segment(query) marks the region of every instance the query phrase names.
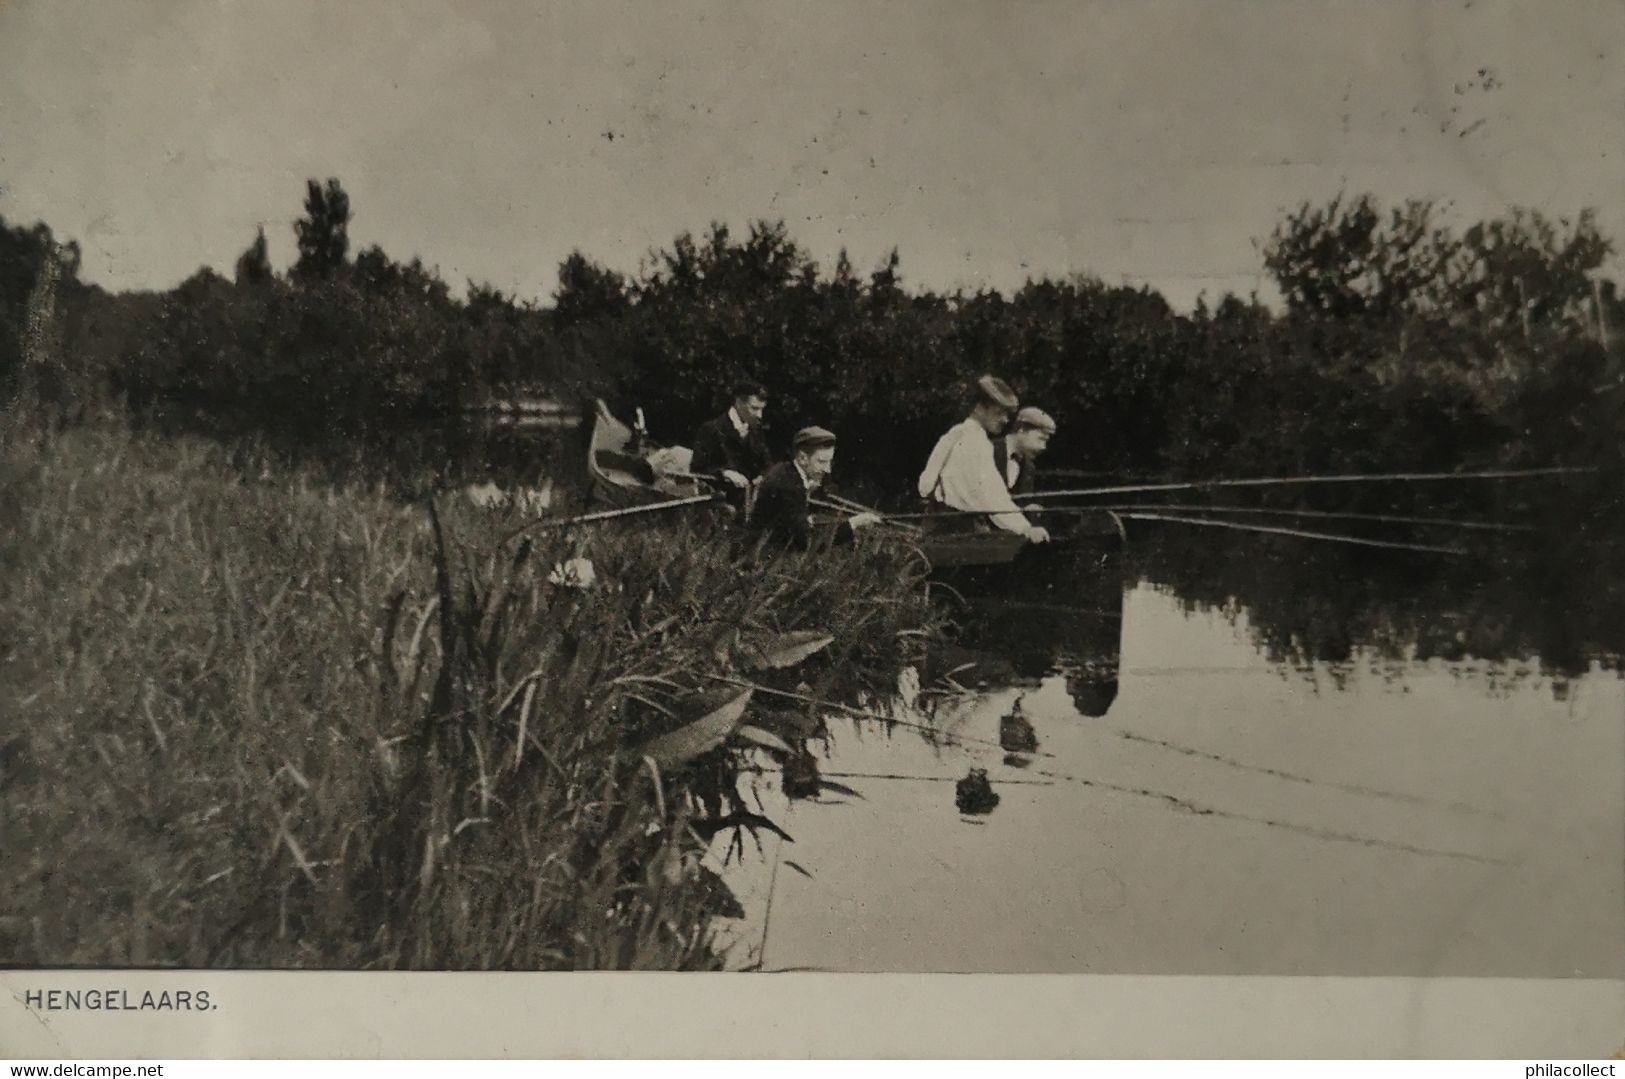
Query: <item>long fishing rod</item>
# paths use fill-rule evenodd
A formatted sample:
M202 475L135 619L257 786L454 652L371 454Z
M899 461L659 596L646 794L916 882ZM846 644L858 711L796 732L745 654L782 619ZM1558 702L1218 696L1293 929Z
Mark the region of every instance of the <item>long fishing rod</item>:
M1221 505L1201 505L1166 503L1125 503L1093 506L1089 508L1117 511L1150 511L1171 510L1304 517L1422 525L1504 532L1532 532L1536 530L1534 525L1488 522L1456 519L1274 508Z
M1500 479L1571 474L1594 473L1598 469L1590 467L1549 467L1532 469L1489 470L1470 472L1435 472L1296 476L1286 477L1223 479L1169 483L1105 486L1100 487L1038 491L1026 496L1036 498L1081 497L1093 495L1203 489L1225 487L1259 487L1323 483L1456 480L1467 479Z
M1213 519L1191 518L1155 513L1124 513L1124 519L1159 521L1209 527L1225 528L1256 533L1274 534L1380 548L1457 555L1468 554L1464 548L1377 540L1345 535L1259 525L1252 525Z
M830 778L848 778L928 782L958 782L960 777L862 772L826 772L820 771L819 776ZM1002 778L991 781L996 785L1018 785L1051 786L1056 785L1056 781L1051 779L1038 780L1017 778Z
M852 512L857 512L882 513L874 508L839 495L833 492L824 492L823 497L837 508L842 508Z
M897 519L895 515L889 515L834 496L829 496L837 501L827 501L817 498L809 498L809 504L821 508L833 510L841 514L864 513L873 513L880 519L880 523L890 525L911 534L916 534L920 531L918 527Z
M522 534L530 530L557 528L578 524L613 519L706 502L715 501L715 495L706 494L611 510L600 511L563 518L545 518L530 522L511 532L502 539L501 543L505 544Z

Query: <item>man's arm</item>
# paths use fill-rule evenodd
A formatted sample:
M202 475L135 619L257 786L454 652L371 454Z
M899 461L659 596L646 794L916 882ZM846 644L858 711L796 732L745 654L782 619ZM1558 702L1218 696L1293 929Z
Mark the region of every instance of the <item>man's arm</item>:
M995 525L1005 530L1024 534L1030 532L1033 527L1015 504L1003 477L998 474L993 464L990 460L985 469L976 469L971 476L978 490L975 503L995 512L989 517Z
M698 427L695 435L691 465L692 470L699 474L714 475L727 466L726 453L714 425L710 420Z
M961 432L956 428L939 438L917 482L917 491L921 498L930 499L937 486L951 450Z
M730 440L733 432L725 419L720 421L713 420L702 426L696 436L696 444L691 466L694 473L711 476L720 476L739 488L748 486L749 481L737 459L738 455Z
M954 454L943 470L943 482L949 504L963 510L986 512L993 523L1002 529L1023 534L1030 532L1032 527L1013 501L1004 479L998 471L990 446L986 452L963 452Z

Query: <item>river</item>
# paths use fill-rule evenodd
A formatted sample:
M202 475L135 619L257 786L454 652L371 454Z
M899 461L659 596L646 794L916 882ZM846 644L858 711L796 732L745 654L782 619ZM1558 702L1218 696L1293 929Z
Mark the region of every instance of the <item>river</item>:
M1080 590L1070 611L1054 602L986 611L944 664L965 691L921 700L897 714L958 739L836 718L814 748L828 788L816 799L788 799L771 771L747 785L794 842L766 835L724 870L747 915L726 925L738 965L774 970L1252 975L1607 977L1625 976L1625 684L1582 610L1525 567L1436 568L1427 556L1331 552L1295 540L1212 543L1205 537L1172 543ZM983 768L999 801L988 813L961 813L955 781ZM1002 719L1018 702L1038 739L1036 752L1009 755L999 746Z

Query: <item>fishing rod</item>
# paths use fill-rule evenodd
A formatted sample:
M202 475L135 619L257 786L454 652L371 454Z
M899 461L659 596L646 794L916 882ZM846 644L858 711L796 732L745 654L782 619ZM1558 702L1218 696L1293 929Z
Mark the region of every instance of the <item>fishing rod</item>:
M841 779L847 778L931 782L958 782L961 777L862 772L829 772L819 771L821 777ZM1049 779L1039 780L1016 778L1001 778L990 781L996 785L1017 785L1050 786L1056 785L1056 781Z
M1368 539L1361 537L1260 525L1253 525L1213 519L1191 518L1155 513L1124 513L1124 519L1159 521L1231 529L1250 532L1291 536L1379 548L1456 555L1464 555L1468 553L1464 548Z
M823 497L839 508L843 508L853 512L866 512L879 514L882 512L874 508L839 495L833 492L824 492Z
M1120 494L1159 491L1194 490L1222 487L1261 487L1303 484L1390 481L1403 482L1472 479L1500 479L1558 475L1596 473L1598 469L1591 467L1547 467L1531 469L1486 470L1471 472L1437 472L1325 475L1209 480L1038 491L1024 497L1043 498L1080 497L1104 494Z
M1221 505L1197 505L1170 503L1126 503L1122 504L1096 505L1091 508L1115 511L1148 511L1171 510L1304 517L1409 524L1506 532L1536 532L1535 525L1511 524L1456 519L1276 508Z
M895 515L889 515L831 495L836 501L827 501L817 498L809 498L809 504L821 508L833 510L841 514L868 513L876 515L882 524L891 525L912 535L921 531L918 527L897 519Z
M614 519L679 507L714 501L716 495L706 494L611 510L600 511L563 518L546 518L530 522L506 535L500 543L505 544L527 531L563 527L584 523Z

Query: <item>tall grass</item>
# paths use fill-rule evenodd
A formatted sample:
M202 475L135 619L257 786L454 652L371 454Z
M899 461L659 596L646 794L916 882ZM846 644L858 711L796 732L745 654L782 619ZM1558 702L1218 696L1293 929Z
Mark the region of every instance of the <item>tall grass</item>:
M747 751L725 745L662 775L637 750L642 742L683 722L756 642L785 631L819 629L836 643L793 673L818 693L851 692L895 675L901 643L930 616L902 556L877 547L818 555L742 556L704 521L658 527L606 526L497 546L516 519L455 501L404 505L375 490L337 488L300 474L238 467L215 445L78 429L51 438L13 439L0 450L0 501L12 519L0 540L0 801L5 835L0 890L0 961L8 964L481 969L716 969L724 962L710 929L733 899L699 861L708 838L728 821L750 820L733 786ZM586 590L549 583L550 568L571 555L592 559L599 583Z

